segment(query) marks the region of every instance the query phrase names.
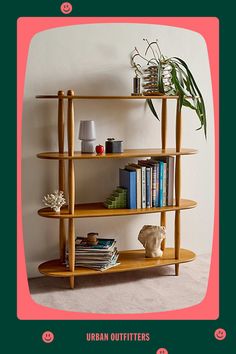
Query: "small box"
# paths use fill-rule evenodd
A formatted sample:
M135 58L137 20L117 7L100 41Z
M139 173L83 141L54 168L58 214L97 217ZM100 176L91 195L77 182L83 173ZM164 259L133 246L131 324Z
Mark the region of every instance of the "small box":
M116 140L113 138L108 138L106 142L105 143L105 147L106 153L122 153L123 151L123 141Z

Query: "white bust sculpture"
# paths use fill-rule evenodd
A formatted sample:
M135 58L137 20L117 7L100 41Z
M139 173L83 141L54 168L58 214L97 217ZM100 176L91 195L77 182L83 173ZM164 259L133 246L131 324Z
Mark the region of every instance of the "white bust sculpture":
M149 258L161 257L163 255L163 251L161 249L161 244L163 239L165 239L166 235L166 230L164 226L146 225L145 224L139 233L138 238L138 240L141 242L145 249L145 256Z

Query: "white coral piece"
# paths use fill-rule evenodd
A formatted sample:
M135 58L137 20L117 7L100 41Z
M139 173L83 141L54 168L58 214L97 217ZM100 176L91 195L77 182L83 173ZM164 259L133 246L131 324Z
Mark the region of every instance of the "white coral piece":
M62 191L57 190L53 192L55 193L48 194L45 196L44 196L42 200L45 205L51 208L56 212L59 212L61 207L66 203L64 196L64 195L63 191Z

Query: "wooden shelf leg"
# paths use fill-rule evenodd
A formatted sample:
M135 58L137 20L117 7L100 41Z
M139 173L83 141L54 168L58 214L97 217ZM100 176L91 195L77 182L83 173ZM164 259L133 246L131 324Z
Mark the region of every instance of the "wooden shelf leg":
M59 96L58 103L58 145L59 153L63 153L64 151L64 101L62 97L65 93L62 91L58 91L58 98ZM66 237L65 222L62 218L59 222L59 246L60 258L62 262L65 260ZM64 192L64 196L65 194L65 163L63 160L59 160L59 180L58 182L59 186L59 190Z
M161 134L162 150L165 150L166 148L167 130L167 99L163 99L162 102L161 121ZM165 226L166 228L166 214L167 213L163 212L161 214L161 226ZM165 238L162 242L161 247L161 249L164 253L166 242Z
M74 220L73 218L68 220L68 232L69 238L68 236L69 254L69 268L70 272L74 272L75 268L75 233ZM74 276L71 276L70 279L70 287L73 288L74 288Z
M73 289L74 289L74 276L71 276L70 279L70 288Z
M167 130L167 99L163 99L162 102L161 120L161 136L162 146L162 150L165 150L166 148Z
M67 124L68 146L68 155L70 156L74 156L74 113L73 100L72 98L68 98L68 103ZM75 180L74 165L74 161L69 159L68 164L68 194L69 202L68 200L69 213L72 214L74 213L75 195ZM71 90L67 91L67 95L72 97L75 93Z
M176 156L175 182L175 195L176 205L178 206L180 205L181 191L181 156ZM175 211L175 259L179 259L180 257L180 210ZM177 101L176 120L176 150L178 153L181 149L181 140L182 126L181 111L179 108L179 100ZM179 274L179 264L175 264L175 275L178 276Z
M74 93L71 89L67 93L68 97L69 96L68 100L67 123L68 147L68 152L69 156L74 156L74 112L73 101L72 97ZM75 196L75 181L74 164L74 160L69 160L68 163L68 206L70 214L74 214ZM75 223L72 217L68 222L68 234L69 256L69 268L70 272L74 272L75 268ZM73 290L74 286L74 274L70 278L70 286Z
M175 259L179 259L180 257L180 212L179 210L175 212ZM175 275L178 276L179 274L179 264L175 264Z
M161 226L165 226L166 228L166 212L161 212ZM161 249L164 253L166 242L166 240L164 239L161 244Z
M60 218L59 225L59 235L60 259L63 263L65 259L66 241L66 233L65 224L65 220L61 219Z

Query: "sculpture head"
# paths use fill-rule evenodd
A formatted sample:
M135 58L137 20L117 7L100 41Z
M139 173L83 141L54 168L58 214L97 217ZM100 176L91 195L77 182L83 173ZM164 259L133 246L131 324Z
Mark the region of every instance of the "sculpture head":
M162 241L166 236L166 229L164 226L148 225L144 225L140 232L139 231L138 240L141 242L145 249L145 256L150 258L151 257L161 257L163 253L161 249L161 245Z

